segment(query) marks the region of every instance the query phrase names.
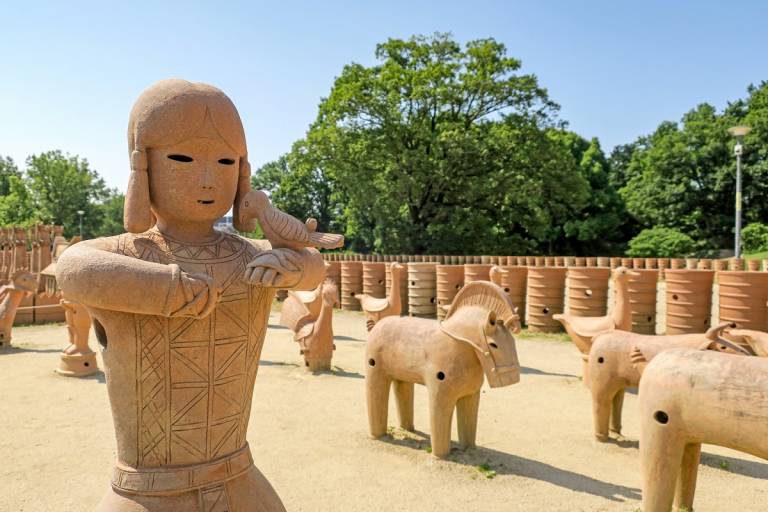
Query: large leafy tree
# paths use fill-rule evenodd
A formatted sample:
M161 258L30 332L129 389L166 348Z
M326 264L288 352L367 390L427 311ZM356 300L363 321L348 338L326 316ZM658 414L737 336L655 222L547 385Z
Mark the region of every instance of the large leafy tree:
M324 190L329 213L339 216L352 248L396 252L432 253L493 252L503 253L549 248L560 235L560 225L587 203L589 183L574 166L572 158L564 146L548 136L545 129L556 126L556 107L533 75L520 73L521 62L507 55L505 46L491 39L471 41L463 47L442 33L431 37L414 37L408 40L391 39L376 48L379 64L368 68L359 64L346 65L327 98L322 100L317 118L306 136L284 159L262 169L263 175L282 176L273 192L276 202L288 203L289 187L294 185L295 195L316 201L317 190ZM305 204L303 210L322 213Z

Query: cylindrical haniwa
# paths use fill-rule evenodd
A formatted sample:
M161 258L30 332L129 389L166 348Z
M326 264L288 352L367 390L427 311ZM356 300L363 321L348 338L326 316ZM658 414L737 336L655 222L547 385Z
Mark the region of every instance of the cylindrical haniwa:
M448 306L452 303L455 296L463 286L464 280L464 265L437 265L436 270L437 313L438 319L444 319L446 312L442 307ZM516 268L526 268L524 267L513 267Z
M517 313L520 318L520 322L523 323L525 314L526 300L526 287L528 268L523 266L505 266L501 268L501 286L510 298L513 304L517 309Z
M400 285L401 308L401 315L408 315L408 273L407 271L408 263L400 263L404 267L400 274L400 280L399 287ZM390 289L392 285L391 263L386 265L385 274L385 291L387 298L389 296Z
M670 335L674 334L697 333L705 332L710 327L711 307L711 301L714 271L708 270L670 269L665 272L666 280L666 334Z
M432 318L436 316L437 303L436 290L436 264L429 262L423 262L419 263L409 263L408 268L408 292L409 312L410 316Z
M386 265L382 262L363 262L363 293L366 295L379 298L385 297L386 293L385 281Z
M549 268L534 267L528 269L527 287L528 291L528 300L526 317L529 330L533 332L558 332L562 330L562 325L552 318L553 314L563 313L566 268L553 267Z
M341 290L341 261L328 261L326 267L326 279L331 281L337 286L337 290Z
M343 310L361 310L359 301L355 299L355 295L361 294L363 290L362 285L362 262L358 261L341 261L341 305Z
M660 272L656 269L639 269L634 270L627 283L630 308L632 319L632 332L652 335L656 333L657 313L657 286Z
M490 277L489 273L493 265L489 264L464 264L464 284L475 281L489 281Z
M568 307L569 313L574 316L596 317L605 316L607 308L607 302L609 282L611 272L610 268L592 267L570 267L567 273Z
M740 271L720 271L718 275L719 293L719 322L734 322L738 328L764 331L768 330L766 301L768 297L768 272Z

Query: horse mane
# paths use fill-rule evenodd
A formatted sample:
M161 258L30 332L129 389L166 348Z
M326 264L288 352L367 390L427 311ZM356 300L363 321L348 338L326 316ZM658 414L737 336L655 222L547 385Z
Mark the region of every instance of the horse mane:
M467 284L457 293L446 315L445 320L449 319L452 315L462 307L471 306L477 306L495 312L498 318L503 320L505 324L512 318L516 317L516 312L515 307L511 300L501 287L489 281L475 281Z

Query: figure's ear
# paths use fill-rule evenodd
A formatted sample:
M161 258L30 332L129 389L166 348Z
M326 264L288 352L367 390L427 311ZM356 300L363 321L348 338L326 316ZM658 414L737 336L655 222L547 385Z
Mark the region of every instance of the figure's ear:
M246 156L241 156L240 161L239 174L236 194L233 207L233 225L238 231L245 232L251 232L255 230L256 226L256 219L242 220L240 214L240 203L251 190L251 185L250 181L251 173L251 168Z
M132 151L131 158L131 172L125 198L124 209L124 227L128 232L135 233L141 233L150 229L154 223L154 217L151 211L147 164L147 156L145 151L139 149Z

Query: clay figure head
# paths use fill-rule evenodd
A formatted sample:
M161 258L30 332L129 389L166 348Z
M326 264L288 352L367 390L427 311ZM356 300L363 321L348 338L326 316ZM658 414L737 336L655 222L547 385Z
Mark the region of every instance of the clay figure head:
M456 340L470 344L475 350L489 385L494 388L519 383L520 373L519 362L516 351L516 343L512 332L517 315L510 299L500 287L488 281L475 281L464 286L454 299L445 318L440 324L443 332Z
M24 292L25 295L32 295L37 289L37 281L34 275L27 271L22 269L15 272L10 278L10 282L7 286L7 288Z
M338 288L334 282L329 280L325 280L323 284L322 291L322 299L325 304L330 307L333 307L340 304L340 300Z
M618 282L627 282L631 276L632 277L639 276L640 274L632 271L625 267L621 266L614 269L613 274L613 279Z
M209 85L172 79L158 82L142 92L131 111L128 130L128 139L133 181L133 174L147 173L147 180L136 180L129 187L125 203L125 228L129 231L139 233L151 228L155 217L166 223L213 223L228 212L250 188L250 174L245 137L240 117L233 103L222 91ZM235 228L248 231L253 229L253 220L243 223L235 210Z

